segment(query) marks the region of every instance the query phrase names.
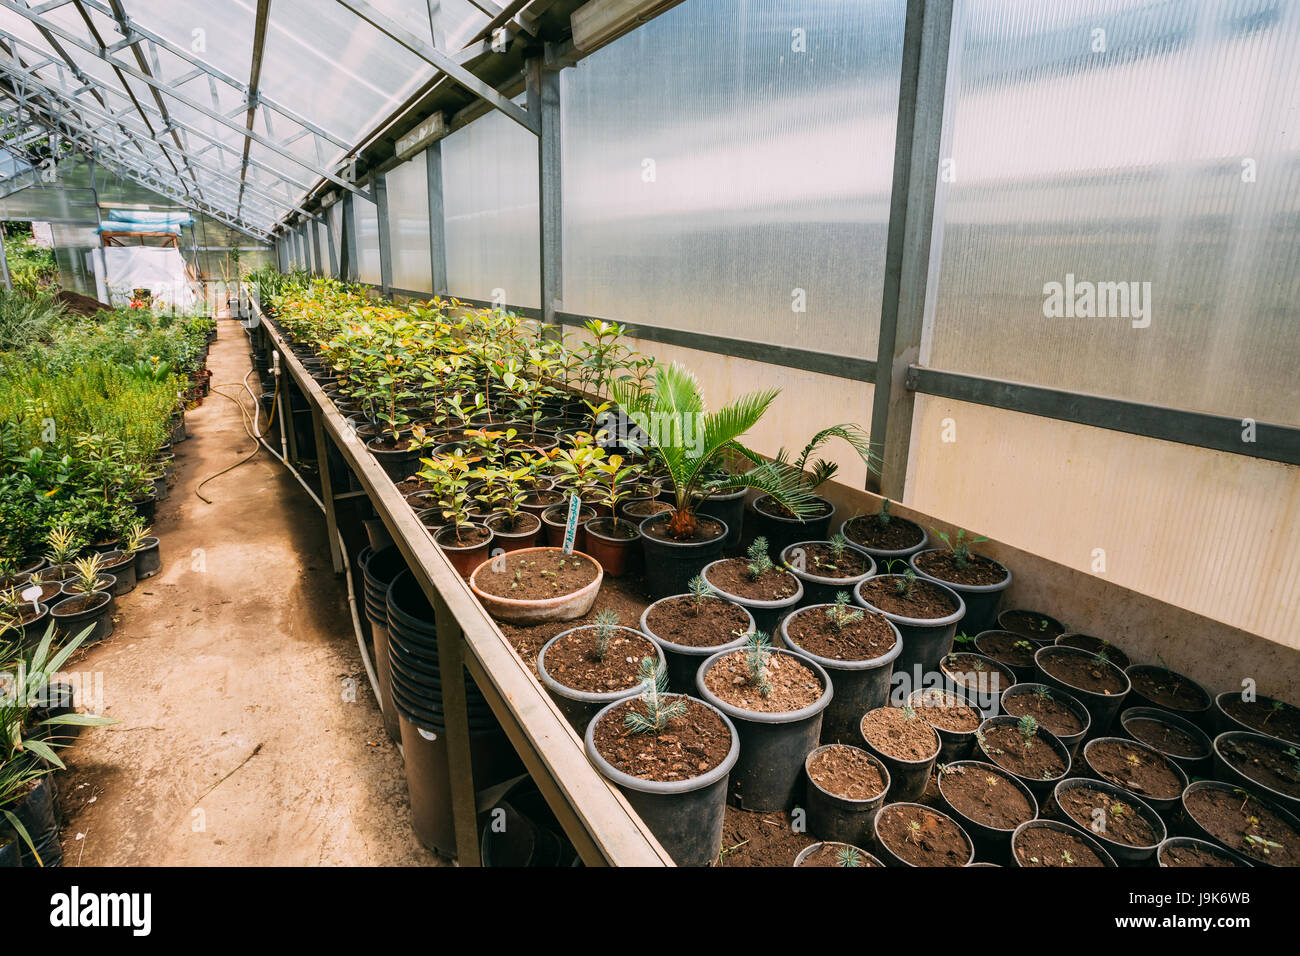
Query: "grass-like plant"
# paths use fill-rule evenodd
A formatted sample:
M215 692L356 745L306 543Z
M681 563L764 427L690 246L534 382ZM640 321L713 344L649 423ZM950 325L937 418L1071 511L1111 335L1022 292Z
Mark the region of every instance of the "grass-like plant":
M987 537L968 537L965 529L959 529L951 539L947 533L933 529L939 538L951 550L954 567L962 571L970 565L973 552L971 550L973 545L988 541Z

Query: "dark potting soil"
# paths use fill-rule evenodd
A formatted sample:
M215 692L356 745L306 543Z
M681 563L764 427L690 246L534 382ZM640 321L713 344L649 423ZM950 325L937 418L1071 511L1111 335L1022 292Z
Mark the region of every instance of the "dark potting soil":
M594 693L602 693L633 688L638 684L640 663L644 657L655 657L655 647L649 639L617 629L611 637L603 660L597 656L598 633L596 627L587 627L573 632L552 644L546 652L545 667L550 676L566 687Z
M728 805L725 812L722 847L716 865L726 867L748 867L769 866L790 868L800 851L818 841L815 836L793 829L790 816L783 811L761 812L747 811Z
M1050 642L1064 632L1060 625L1044 616L1032 611L1015 609L1005 612L1000 618L1000 623L1004 630L1043 642Z
M1266 700L1261 698L1253 701L1245 701L1239 696L1224 698L1221 706L1231 717L1260 732L1292 742L1300 743L1300 709L1281 701Z
M825 843L800 861L800 867L847 867L851 866L874 867L881 865L872 857L859 849L846 844Z
M637 502L627 506L625 512L630 517L642 520L653 515L663 513L672 510L672 506L666 502L652 501Z
M598 722L594 732L594 743L601 755L613 766L631 776L658 782L686 780L707 772L723 762L731 748L731 735L722 719L706 705L691 698L677 698L686 701L687 713L670 721L663 732L656 734L633 734L624 725L624 716L633 708L644 714L644 704L639 697L633 697L611 708Z
M801 545L795 550L802 551L802 566L797 568L801 571L821 577L843 579L858 577L866 573L869 567L867 556L849 548L842 548L838 558L832 545L818 542ZM799 555L791 554L791 558L798 559Z
M709 690L720 699L735 707L762 713L783 713L802 709L818 701L823 694L824 688L817 674L789 654L772 653L766 665L767 679L772 689L766 698L750 681L746 661L747 652L744 648L724 655L711 666L705 676L705 683Z
M997 764L1017 775L1028 779L1045 780L1055 779L1064 773L1067 766L1060 754L1044 739L1035 735L1027 741L1015 725L1003 724L991 728L983 734L983 747L988 756Z
M761 497L754 503L755 510L773 516L789 519L794 519L794 513L771 497ZM809 513L799 519L805 522L811 521L830 513L831 505L821 501L811 502L812 507Z
M756 601L778 601L793 596L799 588L798 580L790 573L778 567L770 568L755 578L749 573L747 558L729 558L707 568L704 573L707 583L719 591Z
M1170 845L1161 852L1161 859L1166 867L1234 867L1241 865L1221 854L1213 852L1201 846L1195 845Z
M1188 793L1185 802L1188 811L1198 824L1223 844L1249 858L1264 861L1274 865L1300 866L1300 833L1285 820L1243 790L1226 791L1205 787Z
M1122 670L1126 669L1131 663L1129 656L1106 640L1083 634L1067 634L1059 642L1061 646L1067 646L1085 650L1102 658L1114 664Z
M1176 727L1153 718L1135 718L1124 722L1124 728L1137 739L1162 752L1176 756L1195 759L1209 756L1209 750L1194 736Z
M19 609L17 613L18 621L19 625L25 625L37 619L45 609L46 601L43 596L40 602L42 606L39 610L31 607L30 603L25 602ZM57 594L61 592L60 586L45 586L54 588L54 593Z
M1037 648L1034 644L1019 634L1007 632L991 632L978 636L976 645L979 652L1010 667L1029 668L1034 665L1034 654Z
M984 695L997 694L1016 683L1014 675L1008 670L1000 668L992 668L978 657L970 654L955 653L947 656L941 663L941 670L951 678L953 682L973 693Z
M695 531L690 537L682 538L673 538L667 529L667 518L648 524L643 532L649 536L657 540L684 544L714 541L723 534L723 525L719 522L704 516L697 516Z
M1270 789L1291 797L1300 798L1300 757L1295 748L1264 741L1238 738L1220 742L1219 749L1226 762L1248 778Z
M395 484L395 488L404 496L408 495L421 491L429 491L433 490L433 485L414 475Z
M1210 701L1202 690L1188 679L1170 672L1143 670L1129 676L1133 687L1143 698L1173 710L1196 711L1204 709Z
M1027 867L1104 867L1105 863L1084 841L1081 837L1071 833L1047 827L1031 827L1022 833L1016 842L1015 853L1021 865Z
M368 450L376 451L405 451L409 449L410 444L410 440L406 438L394 438L390 435L387 435L374 439L367 443Z
M1083 722L1067 705L1048 696L1042 696L1036 693L1026 693L1010 696L1003 701L1003 708L1007 713L1019 717L1029 715L1050 732L1059 736L1070 736L1083 731Z
M476 526L461 527L458 531L439 535L436 540L440 546L448 548L471 548L482 544L490 539L491 533L487 528Z
M1100 834L1111 840L1135 847L1151 847L1160 842L1160 835L1143 814L1131 802L1118 798L1092 787L1080 786L1065 791L1058 802L1062 810L1080 825L1097 833L1096 825L1099 820L1104 827Z
M61 585L54 583L46 583L39 585L42 594L38 599L39 603L46 604L53 600L61 591ZM34 585L27 585L29 587Z
M855 661L868 660L882 656L893 648L897 639L893 628L882 615L860 609L861 618L837 627L829 608L814 607L800 610L786 619L785 626L790 638L801 648L819 657L834 660Z
M598 535L605 538L610 538L623 541L629 541L639 537L639 530L637 525L627 521L605 517L593 519L586 527L589 533ZM600 522L596 527L592 527L593 522Z
M908 708L882 707L867 713L862 719L861 730L864 736L877 751L899 760L912 761L922 761L933 757L939 749L938 735L916 710Z
M1125 680L1114 667L1092 656L1068 653L1051 656L1045 653L1040 665L1045 672L1065 684L1095 693L1109 695L1121 693L1125 690Z
M535 507L542 506L550 506L562 502L565 496L562 492L550 490L536 491L530 492L524 496L522 504Z
M857 800L868 800L878 796L886 789L885 781L878 766L868 754L858 748L845 745L832 745L823 749L810 759L807 770L811 779L826 792L848 799Z
M958 698L937 688L931 688L922 693L917 711L928 723L935 727L952 732L967 733L976 730L982 721L982 715L977 709L966 704L959 702Z
M970 553L966 567L960 567L954 557L954 552L947 550L939 550L931 552L922 552L913 560L916 566L930 575L941 580L959 584L977 586L998 584L1007 579L1007 571L998 563L981 555Z
M58 609L60 616L78 613L88 610L98 603L99 597L103 592L96 591L77 597L69 597L66 601L60 602Z
M656 636L669 643L693 647L710 647L728 643L745 633L750 628L750 619L741 608L720 598L708 597L697 603L693 596L686 595L667 599L657 604L646 617L646 626Z
M897 616L925 620L947 617L955 611L957 606L949 596L938 586L923 580L915 580L908 592L900 592L894 583L899 579L895 575L868 579L860 585L861 596L874 607Z
M573 593L592 583L599 574L598 566L590 559L580 554L564 554L558 551L519 551L502 555L503 568L497 569L495 561L477 576L475 583L482 590L495 596L524 600L546 599Z
M518 512L513 515L498 515L489 519L486 523L491 530L505 534L524 534L540 528L540 518L527 512Z
M892 853L912 865L932 867L947 866L963 866L970 860L970 846L961 829L951 820L933 811L918 806L891 804L880 810L877 819L877 828L881 839Z
M843 528L843 534L851 541L881 551L901 551L917 545L923 537L923 529L909 520L891 516L887 522L881 522L879 514L854 516Z
M1001 830L1011 830L1035 816L1035 809L1020 789L1011 781L1003 770L992 765L968 763L941 769L938 778L939 786L944 797L956 810L978 823Z
M1106 741L1091 745L1086 752L1086 760L1096 773L1110 782L1138 794L1159 800L1176 798L1182 792L1182 782L1167 759L1138 746L1119 741Z

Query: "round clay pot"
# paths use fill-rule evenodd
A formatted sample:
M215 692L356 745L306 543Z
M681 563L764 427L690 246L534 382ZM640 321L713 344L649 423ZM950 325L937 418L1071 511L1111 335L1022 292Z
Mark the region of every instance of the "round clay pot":
M476 583L477 575L495 559L489 558L479 563L468 578L470 587L489 614L495 619L512 624L534 624L571 620L584 616L592 608L604 578L603 570L596 561L597 575L590 583L572 593L551 598L527 600L499 597L481 590ZM521 549L512 553L517 556L537 552L561 552L560 548L541 547ZM583 556L595 561L589 554Z

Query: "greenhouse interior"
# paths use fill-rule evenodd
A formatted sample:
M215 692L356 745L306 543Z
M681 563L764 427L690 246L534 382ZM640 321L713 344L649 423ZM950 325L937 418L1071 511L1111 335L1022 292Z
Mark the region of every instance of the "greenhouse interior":
M27 867L20 886L60 867L957 867L1266 868L1300 863L1300 1L1288 0L0 0L0 719L0 866Z

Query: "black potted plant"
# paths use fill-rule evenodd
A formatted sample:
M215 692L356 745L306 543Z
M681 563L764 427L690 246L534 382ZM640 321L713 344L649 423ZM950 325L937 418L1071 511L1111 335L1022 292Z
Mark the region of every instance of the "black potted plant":
M1167 837L1167 828L1158 813L1144 802L1121 788L1105 781L1077 777L1061 781L1055 786L1051 804L1055 817L1092 835L1120 865L1150 865L1159 845Z
M942 584L958 593L967 607L961 625L967 633L975 634L989 629L995 618L998 605L1012 578L1010 570L998 562L971 550L971 546L989 540L983 537L968 538L964 529L960 529L951 539L945 532L935 532L946 547L916 552L909 559L909 565L922 577Z
M910 567L901 573L877 574L860 583L853 591L854 602L871 611L882 613L899 630L904 647L894 665L895 674L905 674L913 689L922 688L925 675L935 673L940 662L952 649L957 625L965 612L964 604L957 593L937 583L918 578Z
M1029 682L1015 684L1004 691L1001 698L1001 708L1005 714L1018 717L1031 716L1044 728L1055 735L1066 748L1073 762L1091 726L1091 716L1087 708L1070 694L1060 689L1042 683Z
M896 560L905 564L911 556L925 547L928 537L924 528L911 520L892 514L890 499L884 498L878 513L854 515L844 521L839 529L841 534L853 544L867 552L879 567L884 567Z
M844 744L834 743L817 747L805 758L804 767L807 784L804 801L809 830L828 840L859 846L870 842L874 817L884 802L890 781L888 771L879 760L860 748Z
M617 612L606 610L597 614L591 624L563 631L544 645L537 656L537 673L541 682L580 735L593 715L609 703L637 692L643 679L639 662L647 657L656 658L656 667L663 666L662 650L637 629L620 626Z
M687 593L662 598L647 607L640 620L640 630L658 644L666 657L669 687L676 692L685 693L695 690L697 673L704 660L721 651L738 649L756 629L753 616L744 608L720 597L699 575L689 581Z
M860 583L876 573L876 564L866 552L848 543L842 534L835 534L827 541L808 541L791 544L782 551L780 557L787 570L798 578L803 588L802 606L834 602L839 592L850 592Z
M766 539L759 535L749 546L746 557L722 558L705 566L700 574L705 582L723 598L747 609L754 618L757 628L767 633L773 633L786 612L798 605L803 596L803 589L800 580L788 570L773 563L770 558Z
M1032 792L1011 773L993 764L974 760L962 760L939 765L937 775L938 792L944 806L974 841L978 855L1000 863L1009 862L1011 836L1019 825L1038 816L1038 804Z
M1032 716L1015 717L1002 715L984 721L976 735L977 747L983 757L1015 775L1040 799L1046 798L1056 783L1068 775L1071 765L1069 753L1055 736L1041 727Z
M1216 734L1232 730L1245 730L1267 735L1300 747L1300 709L1279 699L1263 696L1247 695L1240 691L1229 691L1217 695L1214 702L1214 729Z

